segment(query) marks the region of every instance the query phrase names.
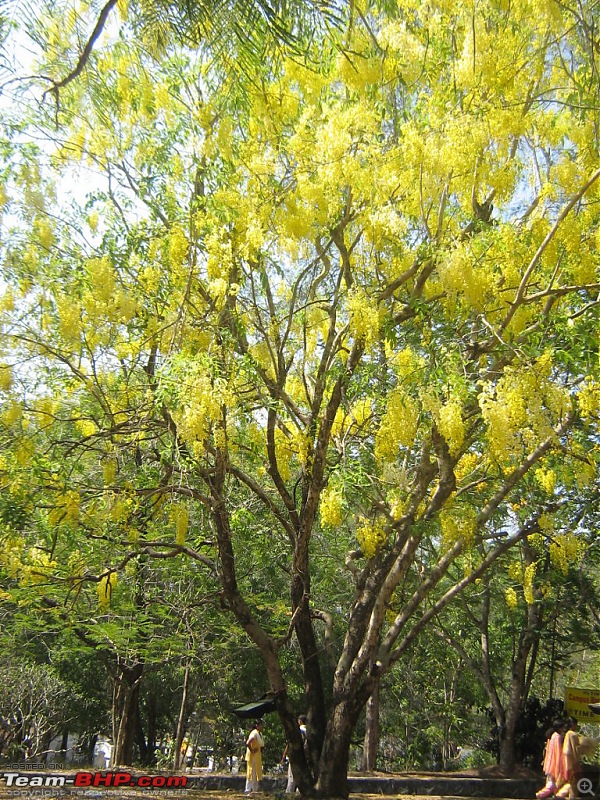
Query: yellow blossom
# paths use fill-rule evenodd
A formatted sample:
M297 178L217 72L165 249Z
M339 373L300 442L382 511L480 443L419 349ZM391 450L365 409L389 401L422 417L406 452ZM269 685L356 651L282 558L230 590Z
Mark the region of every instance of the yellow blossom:
M508 608L512 611L517 607L518 601L517 595L515 589L510 587L505 590L505 601Z
M576 567L580 564L585 552L585 546L580 539L574 533L567 533L556 535L551 542L549 549L550 558L554 566L566 575L570 567Z
M97 587L98 601L100 609L107 610L110 606L113 590L117 583L117 572L111 571L110 573L99 580L96 586Z
M551 495L554 491L556 484L556 480L557 480L555 471L551 469L539 468L534 473L535 480L542 488L546 493Z
M387 533L381 520L370 521L363 517L360 521L361 523L356 533L358 541L366 558L373 558L385 543L387 539Z
M466 548L470 547L473 543L476 530L476 514L474 510L467 506L459 506L449 505L440 514L440 524L442 532L442 542L444 549L449 549L457 542L461 541Z
M534 595L534 582L537 566L536 562L533 562L525 568L523 576L523 589L524 597L528 605L533 605L535 600Z
M180 545L184 545L189 525L189 511L187 506L182 503L177 503L172 505L170 513L171 518L175 525L176 532L175 537L176 544Z
M452 398L440 407L436 421L438 429L446 441L451 455L455 456L459 453L463 443L465 434L465 429L462 417L462 405L458 399Z
M375 453L378 460L387 461L395 461L398 456L398 444L408 448L414 445L419 423L419 406L416 400L409 395L402 389L398 388L390 393L385 413L376 436Z
M320 510L321 522L325 525L332 528L339 527L342 521L343 495L340 489L328 486L323 490L320 500Z
M375 300L368 297L364 290L360 289L354 289L349 293L347 304L350 328L351 332L356 339L364 342L367 348L371 347L378 339L380 327L380 314Z

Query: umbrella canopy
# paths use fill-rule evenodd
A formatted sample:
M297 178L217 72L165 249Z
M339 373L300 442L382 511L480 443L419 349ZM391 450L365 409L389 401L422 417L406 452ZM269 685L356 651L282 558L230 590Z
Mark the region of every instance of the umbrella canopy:
M597 714L600 714L600 703L590 703L589 705L588 703L588 707L593 713Z
M272 712L276 710L276 704L274 698L263 698L263 699L245 704L232 710L235 715L243 719L252 718L257 718L263 715L263 714Z

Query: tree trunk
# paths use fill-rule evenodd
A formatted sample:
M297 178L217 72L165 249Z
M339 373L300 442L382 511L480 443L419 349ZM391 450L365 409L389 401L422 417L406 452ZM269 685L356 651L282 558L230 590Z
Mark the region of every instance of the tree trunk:
M330 798L348 798L348 782L347 778L349 761L349 752L352 734L355 727L360 709L355 702L346 700L335 707L330 717L323 746L317 786L317 791L325 797Z
M136 718L135 722L136 738L139 754L140 763L144 765L148 765L148 743L144 731L139 700L136 706Z
M67 759L68 747L68 742L69 732L68 728L65 728L62 734L60 750L60 762L66 765L68 763Z
M175 739L173 758L173 768L175 772L179 771L182 765L185 767L185 755L181 751L184 739L186 728L188 694L189 680L191 661L187 660L185 667L182 694L177 724Z
M361 770L364 772L376 771L379 740L379 717L380 695L380 683L378 682L368 700L366 710L365 733L363 751L361 762Z
M118 716L118 726L115 738L115 743L112 754L111 766L124 765L131 765L133 760L133 749L136 733L136 710L139 688L138 684L134 686L125 686L122 692L120 712Z
M310 796L314 794L314 784L313 769L307 758L304 744L297 721L297 716L287 696L287 690L283 689L277 696L277 709L285 731L288 748L288 755L295 784L302 796Z
M515 734L518 721L528 695L529 686L527 674L533 670L535 664L530 664L528 669L528 660L537 658L537 650L534 646L539 638L542 621L542 613L541 592L539 587L531 587L534 594L534 602L528 603L525 620L519 638L516 656L514 660L505 727L500 733L500 744L499 763L502 768L508 771L514 767L517 760L515 746ZM530 566L535 560L535 555L528 543L524 541L523 546L525 565Z
M153 689L147 698L147 746L146 765L153 766L156 762L156 756L157 744L156 740L157 730L157 724L156 693Z
M143 672L143 664L138 664L133 667L126 667L118 664L113 694L113 707L112 711L113 725L113 737L114 745L111 760L111 766L124 765L131 765L133 760L133 751L136 734L137 708L139 696L139 688Z

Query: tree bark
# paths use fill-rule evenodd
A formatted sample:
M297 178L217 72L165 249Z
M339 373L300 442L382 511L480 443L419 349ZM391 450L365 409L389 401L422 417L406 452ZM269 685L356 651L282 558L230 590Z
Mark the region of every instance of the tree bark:
M378 681L367 703L366 710L365 733L362 758L361 761L361 771L368 772L376 770L377 766L377 759L379 740L379 720L380 698L380 684Z
M113 706L112 712L113 722L113 737L114 745L111 760L111 766L124 765L131 765L133 761L133 751L136 734L137 708L139 697L139 688L143 672L143 664L137 664L133 667L127 667L120 664L117 668L117 673L114 677Z
M173 757L173 768L175 772L179 771L182 765L185 767L185 756L181 751L184 739L186 727L187 706L190 668L191 660L188 660L185 667L182 694L177 724Z
M322 751L317 787L317 791L325 797L330 798L347 798L349 793L347 776L348 772L351 739L362 705L359 700L354 698L350 700L345 700L337 705L330 716Z
M153 766L156 761L156 754L157 744L156 740L157 724L156 694L153 689L147 700L147 733L146 740L147 744L146 765Z
M533 665L528 665L529 659L537 656L536 642L539 638L542 619L541 593L538 587L534 592L534 602L528 603L523 627L520 634L516 656L514 662L504 729L500 731L500 742L499 765L508 771L516 765L515 735L517 723L527 698L529 689L528 674L533 669ZM535 555L525 540L523 546L525 564L528 566L535 562Z

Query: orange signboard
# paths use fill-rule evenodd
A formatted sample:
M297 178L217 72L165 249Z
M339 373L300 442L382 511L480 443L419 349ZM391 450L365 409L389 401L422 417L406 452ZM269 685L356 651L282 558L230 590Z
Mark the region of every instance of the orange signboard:
M600 690L587 689L571 687L567 687L565 691L565 710L568 715L582 722L595 723L600 724L600 715L596 714L589 709L588 704L593 703L600 703Z

